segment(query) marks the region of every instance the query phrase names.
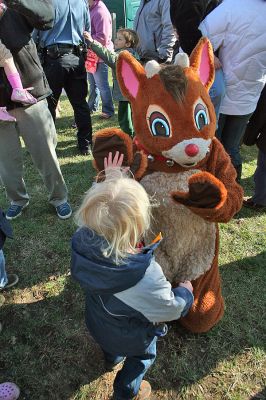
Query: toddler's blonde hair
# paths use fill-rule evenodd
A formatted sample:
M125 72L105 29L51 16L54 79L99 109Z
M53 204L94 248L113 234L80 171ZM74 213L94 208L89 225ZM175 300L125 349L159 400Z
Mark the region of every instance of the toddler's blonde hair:
M103 182L95 184L87 191L82 203L76 214L76 222L80 227L84 226L89 228L106 239L108 246L102 250L105 257L113 256L117 264L121 264L128 255L128 253L135 253L137 244L150 226L151 213L150 212L151 206L148 195L142 186L135 180L127 177L121 172L116 170L115 174L109 175Z

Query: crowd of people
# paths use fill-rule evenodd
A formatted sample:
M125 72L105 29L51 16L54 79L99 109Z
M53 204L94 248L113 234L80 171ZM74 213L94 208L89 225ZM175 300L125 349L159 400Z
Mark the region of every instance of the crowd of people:
M210 90L210 96L214 106L217 120L216 135L229 155L237 173L237 180L241 184L242 162L240 151L242 142L248 146L256 144L258 148L257 167L254 176L254 195L243 202L244 206L257 210L266 210L266 33L265 28L266 4L265 0L141 0L135 17L133 29L123 27L117 30L116 38L112 41L112 19L107 7L102 0L0 0L0 179L5 189L10 205L5 214L0 208L0 290L7 290L18 283L18 275L6 273L3 247L6 237L12 238L11 221L20 216L30 199L23 177L21 137L49 192L49 200L60 219L68 219L72 214L67 189L56 154L56 111L63 88L72 106L77 130L77 151L84 156L91 155L92 127L91 114L98 111L101 98L101 118L108 119L114 116L114 101L118 102L118 121L120 128L130 136L134 137L130 103L122 94L116 76L116 64L120 51L127 50L142 64L154 59L159 63L172 63L177 52L191 54L201 36L208 36L214 49L215 80ZM142 379L156 358L156 340L167 333L167 326L161 321L170 321L185 315L193 303L193 287L189 281L183 282L174 290L167 281L159 265L154 260L153 253L161 239L143 249L137 245L150 223L150 200L141 185L120 171L123 154L110 155L105 160L105 182L91 186L76 216L79 227L72 240L72 275L87 291L86 321L89 330L103 350L106 369L111 371L117 364L124 363L114 382L113 400L148 399L151 392L150 384ZM12 400L19 398L19 389L14 383L0 383L0 399ZM128 316L121 326L112 326L111 317L117 308ZM139 322L138 328L127 326L131 313ZM110 329L109 335L100 331L103 318ZM109 88L108 67L113 71L113 91ZM104 215L101 211L103 203L109 207ZM120 331L129 332L129 337L121 337ZM104 303L109 305L110 309L106 316ZM89 273L85 274L81 267L83 263ZM0 294L0 307L4 302L4 297ZM141 290L140 302L136 301ZM106 295L106 286L110 293ZM118 203L123 206L115 208Z

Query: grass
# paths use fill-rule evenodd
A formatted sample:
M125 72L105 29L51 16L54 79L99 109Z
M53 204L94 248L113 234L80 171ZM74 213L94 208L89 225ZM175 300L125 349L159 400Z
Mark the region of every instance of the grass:
M70 239L76 228L72 219L61 222L55 215L54 209L46 203L47 193L41 179L33 166L28 152L24 148L25 178L31 199L30 204L21 217L13 222L15 239L6 242L5 249L8 271L16 273L20 276L19 285L11 291L5 293L6 303L1 309L0 319L3 323L3 330L0 337L0 381L14 381L22 388L21 400L107 400L111 390L114 373L104 373L101 351L86 331L84 321L83 308L84 300L82 292L69 276L70 254ZM243 209L229 224L221 225L221 239L220 268L223 280L223 289L226 305L226 311L223 320L207 334L197 335L187 333L177 324L173 324L167 337L158 343L158 359L147 375L154 390L153 399L164 400L229 400L266 399L265 385L266 369L266 316L265 276L266 254L266 215ZM72 120L72 113L68 102L63 100L63 116L58 121L58 142L57 152L70 195L70 200L74 210L78 207L85 191L90 187L94 174L90 160L77 154L74 132L70 127ZM252 176L256 163L256 148L243 148L244 174L243 184L247 195L252 195L253 185ZM93 119L94 130L116 124L116 120L103 122L94 114ZM5 208L8 204L2 187L0 194L0 205Z

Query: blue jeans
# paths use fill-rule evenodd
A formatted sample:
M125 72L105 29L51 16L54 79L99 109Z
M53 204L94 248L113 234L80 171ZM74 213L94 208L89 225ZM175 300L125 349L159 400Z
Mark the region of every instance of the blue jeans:
M7 276L5 268L5 259L3 251L4 250L0 250L0 288L4 288L8 282Z
M88 73L88 79L90 86L88 104L91 112L98 111L100 96L102 101L102 112L107 114L111 116L114 114L114 107L111 92L109 85L108 78L108 67L104 62L99 62L97 66L97 70L94 74Z
M219 69L215 70L215 79L210 89L209 94L211 98L215 111L217 123L218 126L218 123L221 103L225 94L225 86L224 77L222 69Z
M220 141L223 145L226 151L229 155L234 166L236 170L242 167L242 160L240 152L241 141L245 131L247 123L253 113L245 115L230 115L220 114L218 125L218 128L216 132L216 136Z
M156 347L157 337L155 337L149 346L146 350L144 354L138 356L134 356L126 357L124 364L122 368L117 374L114 381L114 391L113 400L129 400L135 397L139 391L140 385L145 374L155 360L156 356ZM108 353L104 352L105 359L109 362L111 362L115 364L122 361L123 357L119 356L114 356Z
M259 150L257 162L257 167L254 176L255 187L255 191L254 195L252 199L255 203L261 205L266 206L266 153L265 153L260 150Z

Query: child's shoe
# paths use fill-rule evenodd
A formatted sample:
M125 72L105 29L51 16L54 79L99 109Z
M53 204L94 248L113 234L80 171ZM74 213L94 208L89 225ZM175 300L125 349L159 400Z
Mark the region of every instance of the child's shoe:
M1 384L0 385L0 400L16 400L18 399L20 394L20 390L17 385L11 382L6 382Z
M31 95L27 89L21 89L15 88L14 90L13 88L11 99L12 101L21 103L25 105L30 105L35 104L37 103L37 99Z
M16 118L15 118L7 112L6 107L0 107L0 121L4 121L15 122L16 120Z

